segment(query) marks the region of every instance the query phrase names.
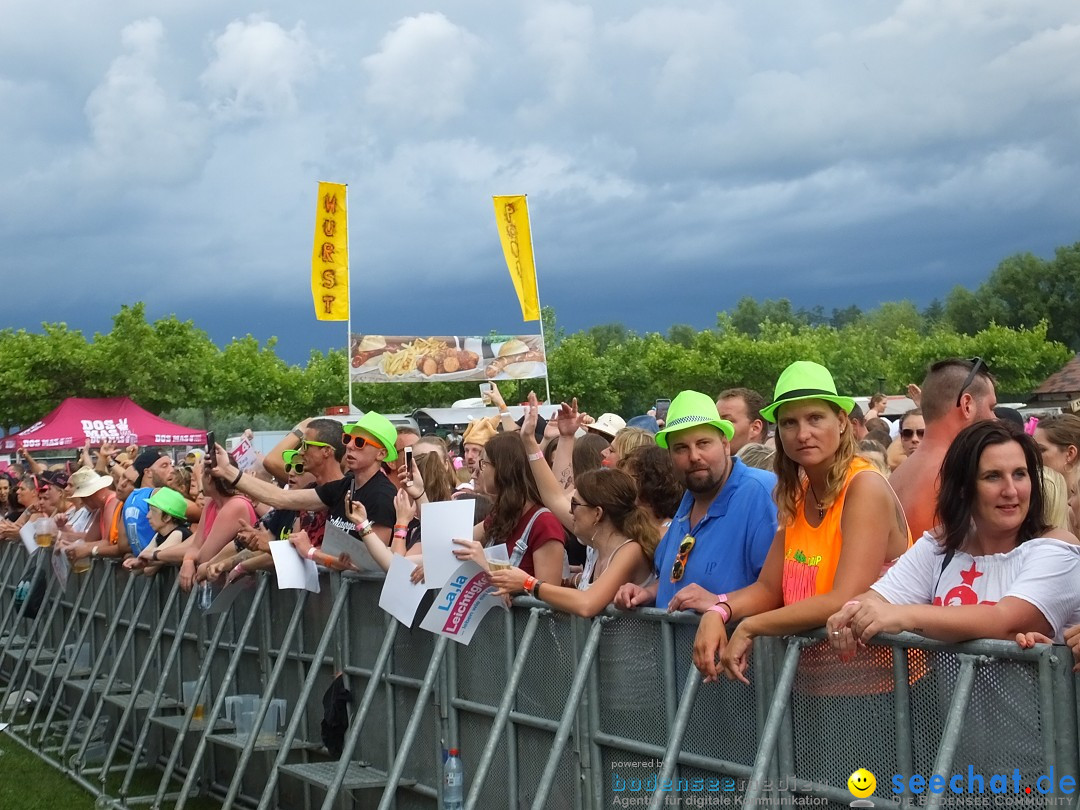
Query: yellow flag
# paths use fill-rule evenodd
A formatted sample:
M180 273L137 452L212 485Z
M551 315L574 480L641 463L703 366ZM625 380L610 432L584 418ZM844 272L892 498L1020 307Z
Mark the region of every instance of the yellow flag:
M511 196L493 196L494 206L501 244L510 274L521 305L523 320L528 321L541 319L534 262L526 200L524 195Z
M317 319L328 321L346 321L349 317L349 274L347 228L346 185L321 182L318 186L318 198L312 259L312 292Z

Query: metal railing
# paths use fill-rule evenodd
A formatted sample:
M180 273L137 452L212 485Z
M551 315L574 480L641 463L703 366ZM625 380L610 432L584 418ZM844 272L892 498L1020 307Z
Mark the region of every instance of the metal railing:
M280 590L265 573L224 614L204 615L168 571L148 580L102 560L61 588L48 569L48 551L27 560L23 547L8 544L0 552L0 666L7 733L95 794L101 806L183 807L192 795L215 795L228 807L437 808L444 750L459 747L467 771L467 808L518 807L596 810L618 806L782 806L803 798L825 807L849 807L848 775L862 766L878 777L868 807L944 807L954 801L951 785L989 791L993 774L1007 774L1009 795L1022 800L1039 777L1053 773L1055 792L1036 806L1076 806L1075 795L1058 791L1062 777L1080 774L1077 745L1078 711L1070 651L1045 645L1027 651L1002 640L949 646L912 636L878 637L853 669L823 650L821 633L756 640L747 685L727 681L703 685L689 658L697 617L648 609L579 620L522 597L510 611L493 611L468 647L398 624L377 608L382 579L370 576L323 574L321 594ZM322 695L340 672L354 694L341 759L331 758L321 746ZM48 574L47 594L35 618L13 602L16 585L37 567ZM251 733L240 733L224 716L227 696L260 695ZM260 734L272 701L285 698L289 710L283 730ZM208 685L210 700L184 705L182 683L192 681L196 696ZM1023 794L1011 793L1016 770ZM80 646L90 651L76 667ZM934 777L942 790L926 792Z

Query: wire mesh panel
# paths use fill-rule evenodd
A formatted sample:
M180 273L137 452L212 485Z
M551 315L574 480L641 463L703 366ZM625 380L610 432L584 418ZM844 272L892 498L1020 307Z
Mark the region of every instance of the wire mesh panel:
M825 642L803 648L792 694L791 709L795 775L799 778L845 790L850 773L863 767L874 773L897 773L894 695L892 691L892 653L889 647L870 646L860 651L854 661L842 664Z
M665 683L660 622L642 621L631 615L612 619L603 629L595 662L600 682L599 703L600 731L662 747L667 737L668 722L665 707Z
M577 654L575 637L571 618L565 614L550 613L540 617L538 630L528 655L528 664L517 689L516 708L520 713L557 721L561 716L565 703L566 695L577 667ZM519 641L524 630L527 612L518 610L515 614L515 647Z

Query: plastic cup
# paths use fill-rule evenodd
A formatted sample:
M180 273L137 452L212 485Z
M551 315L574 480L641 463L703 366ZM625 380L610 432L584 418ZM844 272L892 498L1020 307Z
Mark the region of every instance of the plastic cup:
M90 570L92 562L90 556L88 555L76 559L72 564L72 570L77 574L83 574ZM72 545L77 548L85 546L85 541L80 539L75 541Z
M40 518L35 523L35 541L38 547L51 547L56 539L57 529L56 522L51 518Z

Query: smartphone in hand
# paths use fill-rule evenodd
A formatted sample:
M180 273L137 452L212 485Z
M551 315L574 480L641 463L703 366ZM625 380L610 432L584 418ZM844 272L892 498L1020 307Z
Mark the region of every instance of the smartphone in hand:
M413 460L412 446L404 448L404 466L406 473L406 477L410 479L412 478Z
M216 440L214 431L207 431L207 438L206 450L207 460L206 465L211 468L216 466Z

